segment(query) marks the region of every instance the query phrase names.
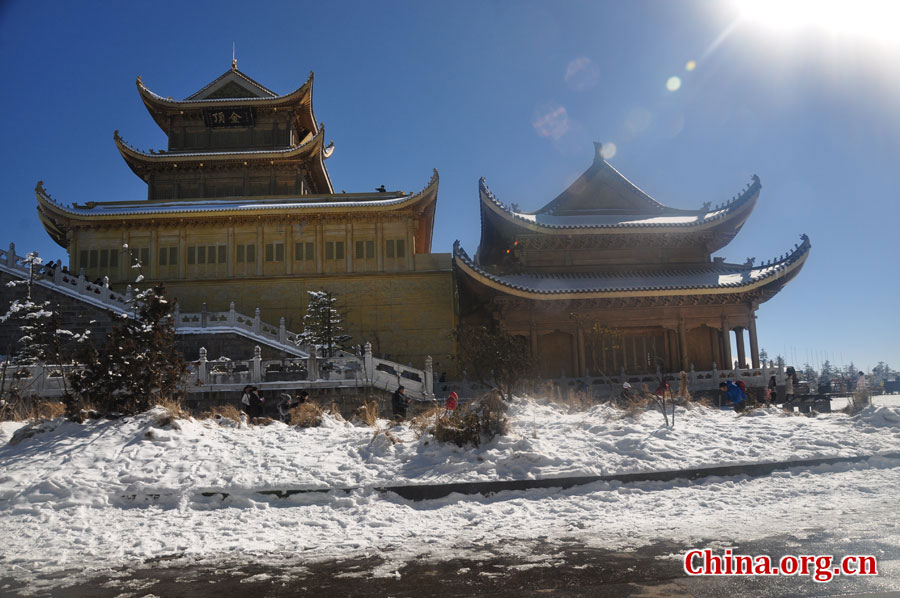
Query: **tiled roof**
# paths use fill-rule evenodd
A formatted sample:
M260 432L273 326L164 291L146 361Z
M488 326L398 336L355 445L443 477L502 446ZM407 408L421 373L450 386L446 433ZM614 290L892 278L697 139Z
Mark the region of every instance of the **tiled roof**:
M688 228L706 225L723 220L745 205L755 201L761 188L760 179L754 175L749 185L739 194L723 205L710 209L691 211L667 208L651 213L621 214L587 214L562 216L540 211L533 213L517 212L499 200L487 186L484 177L479 181L479 190L483 203L505 218L523 225L528 225L547 230L572 229L669 228Z
M807 235L802 235L800 244L796 245L793 251L779 258L755 266L750 263L743 265L714 262L707 265L677 270L559 274L524 273L499 275L488 272L475 263L460 246L458 240L454 245L454 260L477 275L505 287L523 292L542 295L570 294L594 294L651 291L691 291L707 289L740 289L770 279L776 279L801 264L805 259L811 246Z

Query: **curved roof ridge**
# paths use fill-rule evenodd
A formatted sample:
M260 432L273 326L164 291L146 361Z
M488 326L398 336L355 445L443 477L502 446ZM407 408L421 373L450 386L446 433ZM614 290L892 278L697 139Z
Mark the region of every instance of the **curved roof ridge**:
M540 280L546 279L527 274L496 275L488 272L473 262L457 240L453 247L453 257L478 276L489 280L503 287L518 289L536 295L561 294L570 295L601 294L618 292L715 290L720 289L736 289L762 286L774 278L781 278L788 271L801 267L811 248L809 238L803 233L800 243L795 245L792 251L765 265L754 267L750 261L743 265L729 264L726 272L721 271L724 264L710 263L706 271L693 268L683 270L659 271L652 273L660 279L659 284L639 285L640 278L647 278L647 273L623 272L574 273L567 276L561 274L558 278L561 282L578 280L605 279L614 283L611 287L587 284L583 289L562 287L553 289L530 287L527 283L529 278ZM720 274L714 281L689 280L716 272ZM616 284L615 278L620 278L624 284ZM635 279L629 285L627 278Z
M255 87L262 92L273 97L277 96L278 94L259 83L238 69L234 64L231 68L199 90L188 96L184 100L188 100L202 94L205 91L210 88L223 79L230 75L234 75L240 78L245 82Z
M496 213L517 224L549 230L567 230L641 228L663 228L667 227L686 228L698 227L725 220L746 204L751 202L758 194L761 188L759 177L754 174L750 183L729 201L710 210L688 211L672 215L661 214L657 217L646 214L625 214L618 222L611 216L612 221L608 222L591 221L589 215L572 222L568 221L554 222L546 218L554 218L549 214L518 212L502 202L488 186L485 177L479 178L479 190L483 202L491 205ZM623 220L628 217L637 218L643 217L643 220ZM544 216L543 220L537 217Z
M311 95L313 76L312 70L309 76L303 84L292 91L285 94L275 94L273 91L271 96L267 97L223 98L189 99L175 100L170 97L165 97L153 91L143 82L141 76L137 77L136 84L141 95L154 100L158 103L175 107L181 107L187 105L195 105L200 106L218 103L267 103L283 101L292 99L296 96ZM190 98L197 94L192 94Z
M155 152L151 151L145 152L131 145L121 137L118 130L114 130L114 140L121 153L148 160L163 162L197 158L236 157L242 156L257 157L271 156L276 157L283 157L307 151L317 145L321 145L324 138L324 127L319 132L304 143L282 149L268 150L249 150L214 152L169 152L165 151Z

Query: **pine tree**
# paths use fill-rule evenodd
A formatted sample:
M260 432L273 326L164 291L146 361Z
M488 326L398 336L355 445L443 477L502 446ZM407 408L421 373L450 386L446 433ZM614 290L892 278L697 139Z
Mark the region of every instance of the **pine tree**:
M184 358L174 349L175 337L172 305L165 297L165 287L161 284L136 294L137 308L133 317L122 315L110 334L101 351L91 345L80 351L77 359L85 368L72 377L72 386L81 404L92 404L104 412L136 413L148 409L156 400L175 397L185 372ZM73 403L71 409L78 411L81 406Z
M309 299L306 313L303 320L304 326L303 332L299 335L298 344L309 345L320 350L323 357L333 357L335 349L343 349L352 336L344 333L342 325L342 316L336 306L337 298L329 292L323 290L319 291L308 291Z

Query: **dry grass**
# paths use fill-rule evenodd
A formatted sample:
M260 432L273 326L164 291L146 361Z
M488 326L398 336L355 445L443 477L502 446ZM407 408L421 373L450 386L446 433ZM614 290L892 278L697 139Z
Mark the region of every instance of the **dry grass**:
M316 403L312 401L308 401L290 410L290 425L306 428L311 427L317 427L321 425L322 419L324 413L321 407Z
M201 414L201 419L227 419L236 422L241 422L242 418L242 413L239 409L232 405L228 404L229 405L220 405L212 406L208 412Z
M374 401L365 402L356 410L353 417L353 421L362 422L369 426L374 428L377 424L378 416L378 402L373 400Z
M66 411L65 406L62 402L36 398L26 399L18 397L9 399L7 401L0 410L0 421L28 421L49 420L64 416Z
M852 415L856 414L862 411L865 407L869 405L871 401L868 390L862 390L856 392L849 397L848 405L841 410L844 413Z
M155 402L155 406L160 406L167 410L173 418L180 419L187 419L191 417L190 411L185 407L180 399L174 399L169 397L159 399Z
M410 427L420 436L423 434L443 416L447 414L447 410L439 406L435 406L419 413L410 419Z

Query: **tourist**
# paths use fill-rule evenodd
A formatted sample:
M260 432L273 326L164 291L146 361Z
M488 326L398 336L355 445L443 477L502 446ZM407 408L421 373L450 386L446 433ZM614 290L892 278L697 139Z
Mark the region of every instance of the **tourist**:
M766 403L770 405L777 403L777 384L776 375L771 375L766 390Z
M309 399L309 392L306 390L302 390L295 395L295 401L296 405L300 405L306 403Z
M856 387L857 392L859 392L867 390L867 380L863 371L859 371L857 380Z
M785 400L787 404L793 402L795 390L799 382L796 372L793 366L789 366L786 371L785 376L786 376L785 385Z
M456 410L458 405L458 396L455 391L451 392L446 401L445 406L447 410L452 411Z
M722 382L719 387L721 391L725 392L727 400L731 401L736 412L741 412L745 410L746 406L746 396L739 386L733 382L728 381L726 382Z
M655 392L656 395L661 398L670 397L671 393L670 387L667 381L663 380L657 388Z
M405 394L405 389L403 386L399 386L392 396L392 408L394 420L398 422L402 421L406 418L409 401Z
M624 381L622 390L619 399L619 403L623 405L627 404L635 398L637 397L637 395L630 383Z
M279 415L282 422L289 423L291 418L290 412L297 404L294 399L289 393L285 392L280 395L280 401L278 407Z
M249 424L251 417L251 398L252 386L248 385L243 388L243 393L241 398L242 410L246 413Z

